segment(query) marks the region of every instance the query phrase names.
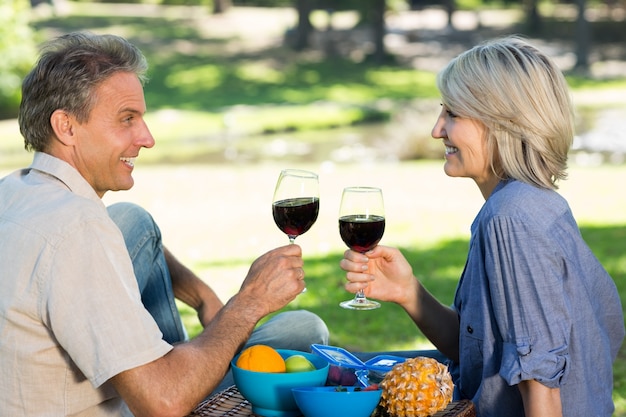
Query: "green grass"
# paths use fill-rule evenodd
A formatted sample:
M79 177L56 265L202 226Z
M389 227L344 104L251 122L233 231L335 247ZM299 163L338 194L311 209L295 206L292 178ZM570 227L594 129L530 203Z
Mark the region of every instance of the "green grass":
M339 302L350 297L343 287L343 276L337 264L341 258L341 252L334 252L326 255L308 256L305 260L308 290L287 306L283 311L303 308L313 311L326 321L331 331L331 344L355 351L367 350L372 351L402 349L413 349L430 346L426 339L398 306L386 302L380 310L365 312L356 312L344 310L338 307ZM626 194L615 190L620 178L626 178L626 166L573 166L570 170L570 179L562 184L561 191L568 199L579 222L583 236L600 261L614 279L623 305L626 306L626 253L623 246L626 241ZM447 304L451 303L457 282L463 268L468 246L468 237L456 231L455 226L442 221L432 231L433 239L424 240L414 236L405 239L402 230L395 230L397 240L407 242L400 247L413 267L415 273L438 299ZM626 416L626 346L622 346L614 366L614 397L617 409L615 416ZM229 259L209 260L193 265L196 271L219 271L229 267L243 267L250 264L251 259ZM440 164L425 162L409 162L402 166L415 166L411 171L397 171L434 180L441 175ZM186 325L191 329L191 335L201 330L192 311L181 305ZM410 215L413 220L424 216L418 212ZM458 201L458 211L464 211L463 201ZM208 272L206 276L219 276L219 273Z
M342 254L330 255L306 260L307 278L307 292L301 295L283 310L306 309L316 313L325 320L331 330L330 344L344 347L353 351L367 351L413 349L430 346L428 341L415 326L401 308L394 304L384 303L381 309L368 312L354 312L339 308L337 303L351 296L344 290L338 266ZM412 265L417 276L422 277L423 284L443 303L451 303L456 285L463 268L468 245L468 239L452 239L421 247L403 247L402 251ZM626 225L595 225L581 227L582 234L596 255L616 282L622 302L626 307L626 253L623 249L626 238ZM626 416L626 346L622 346L614 368L614 397L617 409L615 416ZM194 315L186 306L180 306L184 319L192 334L201 330Z

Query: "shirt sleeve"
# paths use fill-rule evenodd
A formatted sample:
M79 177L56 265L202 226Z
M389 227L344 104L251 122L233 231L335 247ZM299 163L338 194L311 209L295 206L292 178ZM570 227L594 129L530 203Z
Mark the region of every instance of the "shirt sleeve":
M510 217L493 217L486 227L485 262L496 324L503 338L501 367L498 373L512 386L524 380L534 379L549 387L558 387L565 372L568 359L568 344L571 325L571 317L563 286L565 263L558 244L551 239L549 230L541 230L532 222Z
M60 345L85 376L96 388L112 377L123 371L151 362L167 353L172 347L162 340L162 335L156 323L142 303L132 265L120 232L109 219L98 218L81 223L79 227L69 231L56 247L52 248L47 276L42 282L46 287L42 290L41 313L47 325Z

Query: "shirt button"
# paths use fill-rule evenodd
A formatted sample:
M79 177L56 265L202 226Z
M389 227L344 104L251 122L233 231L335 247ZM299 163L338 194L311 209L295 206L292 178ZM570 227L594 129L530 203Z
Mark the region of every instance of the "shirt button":
M469 334L472 334L473 332L474 331L472 327L468 325L466 329Z

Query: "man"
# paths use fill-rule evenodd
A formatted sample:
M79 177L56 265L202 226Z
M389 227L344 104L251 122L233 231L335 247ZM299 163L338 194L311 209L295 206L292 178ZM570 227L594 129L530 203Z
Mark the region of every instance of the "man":
M185 416L220 384L228 370L230 359L247 343L267 343L279 347L306 349L313 343L327 343L328 329L318 317L305 311L280 314L252 334L258 321L293 300L305 287L301 248L293 244L270 251L253 262L239 292L223 306L213 291L162 246L160 231L148 213L133 204L119 204L106 208L100 199L109 190L126 190L133 186L132 170L141 149L154 146L154 140L142 117L146 110L142 85L147 67L145 59L135 46L116 36L72 33L53 40L44 48L39 61L23 83L19 122L27 149L35 151L32 165L0 180L0 362L0 415L26 415L119 416L128 408L135 416ZM192 341L187 341L174 300L175 296L195 308L205 329Z

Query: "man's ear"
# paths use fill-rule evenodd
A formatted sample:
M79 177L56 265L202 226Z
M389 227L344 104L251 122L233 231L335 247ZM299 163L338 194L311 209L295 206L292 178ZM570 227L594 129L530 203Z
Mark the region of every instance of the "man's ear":
M73 130L73 124L75 121L65 110L57 109L52 114L50 118L50 122L53 130L57 139L65 145L69 146L74 144L75 138Z

